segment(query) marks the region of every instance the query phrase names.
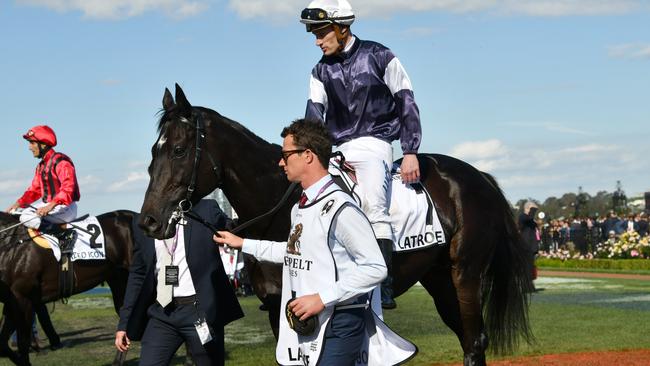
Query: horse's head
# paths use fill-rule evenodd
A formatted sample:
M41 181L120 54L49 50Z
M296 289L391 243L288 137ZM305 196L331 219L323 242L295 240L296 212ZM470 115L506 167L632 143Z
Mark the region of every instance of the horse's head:
M220 178L220 170L211 156L206 156L205 148L208 142L205 134L206 113L204 109L191 106L180 87L176 83L175 101L168 89L165 89L162 115L159 125L159 137L152 147L152 160L148 168L150 180L141 211L139 225L147 235L160 239L172 237L181 213L190 210L192 205L211 192L218 186Z

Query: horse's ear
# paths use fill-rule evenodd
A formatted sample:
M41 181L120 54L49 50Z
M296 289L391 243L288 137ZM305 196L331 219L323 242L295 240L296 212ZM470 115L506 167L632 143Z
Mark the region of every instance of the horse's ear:
M176 83L175 86L175 98L177 105L177 107L181 114L182 115L186 117L190 117L191 115L191 108L192 108L183 91L180 86Z
M169 112L174 105L175 105L174 100L168 88L165 88L165 91L164 96L162 102L163 107L166 112Z

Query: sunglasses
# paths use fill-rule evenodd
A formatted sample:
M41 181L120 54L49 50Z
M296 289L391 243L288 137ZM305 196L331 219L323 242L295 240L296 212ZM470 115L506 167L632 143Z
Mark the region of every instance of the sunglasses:
M285 150L281 152L282 154L282 160L283 160L286 165L287 163L288 158L294 154L297 154L305 152L308 149L296 149L294 150Z

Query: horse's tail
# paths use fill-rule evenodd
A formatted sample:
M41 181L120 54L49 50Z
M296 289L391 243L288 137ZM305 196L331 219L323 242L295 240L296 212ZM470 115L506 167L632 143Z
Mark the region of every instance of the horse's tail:
M498 207L493 208L502 219L502 227L498 231L502 235L498 240L491 257L482 275L481 296L486 330L492 351L496 353L510 353L517 347L521 338L530 344L534 339L530 327L528 315L528 309L532 284L532 269L530 265L530 259L517 229L511 209L496 181L490 174L482 173L499 194Z

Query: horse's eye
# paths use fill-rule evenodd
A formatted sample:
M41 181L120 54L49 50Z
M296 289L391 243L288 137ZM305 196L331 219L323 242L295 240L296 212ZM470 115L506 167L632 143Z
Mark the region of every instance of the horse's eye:
M176 146L173 152L175 157L180 157L184 155L185 153L185 149L184 147Z

